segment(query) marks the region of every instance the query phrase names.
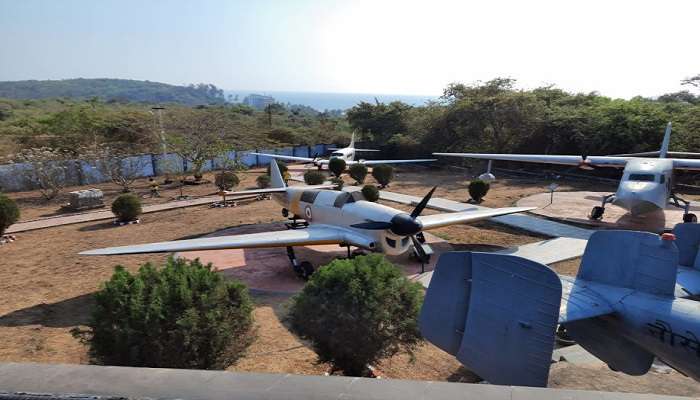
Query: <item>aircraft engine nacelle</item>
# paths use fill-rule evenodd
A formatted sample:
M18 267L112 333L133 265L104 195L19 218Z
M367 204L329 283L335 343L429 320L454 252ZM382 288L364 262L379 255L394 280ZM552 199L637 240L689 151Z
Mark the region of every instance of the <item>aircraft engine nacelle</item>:
M379 243L381 243L381 247L385 254L394 256L395 255L400 255L408 251L411 244L411 239L407 236L399 236L392 233L388 231L383 231L380 235Z

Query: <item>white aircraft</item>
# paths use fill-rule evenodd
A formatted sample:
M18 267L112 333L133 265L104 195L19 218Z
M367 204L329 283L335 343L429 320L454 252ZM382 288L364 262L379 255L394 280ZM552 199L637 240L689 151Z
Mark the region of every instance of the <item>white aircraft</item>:
M536 155L526 154L491 154L469 153L432 153L439 156L451 156L480 159L531 162L564 165L576 165L583 169L592 169L600 167L625 168L617 190L615 194L604 196L601 205L593 207L589 218L596 220L602 219L606 204L611 203L627 210L633 215L639 215L665 208L671 199L674 206L684 209L683 222L697 222L697 216L689 212L690 202L676 196L673 190L674 186L674 170L685 170L700 171L700 159L672 158L667 157L676 154L685 155L697 153L673 153L668 151L671 132L671 123L669 122L666 129L661 149L658 153L659 158L644 158L635 156L640 155L658 154L656 152L642 153L617 156Z
M293 246L328 244L337 244L350 250L350 246L391 255L400 255L412 248L414 252L422 262L427 262L431 251L424 243L422 231L450 225L477 221L492 217L531 210L533 207L517 207L483 210L478 210L420 216L434 192L435 187L428 193L410 214L379 204L364 200L360 192L349 192L323 189L330 186L308 186L286 187L277 165L274 161L271 165L271 180L272 188L228 193L232 195L257 194L270 194L283 207L282 216L294 215L293 222L288 224L289 230L145 244L107 248L82 252L81 255L109 255L226 249L272 247L287 247L287 252L295 272L305 279L313 272L313 266L307 261L299 263L294 255ZM304 223L297 222L296 218L304 218Z
M348 166L354 164L362 164L369 165L386 164L409 163L429 162L436 161L436 159L415 159L393 160L355 160L356 152L375 152L380 150L368 149L358 149L354 147L355 139L355 135L353 132L350 144L344 148L331 148L332 152L329 159L322 159L316 156L312 158L281 155L275 154L260 153L252 152L250 154L270 157L278 159L310 163L316 166L321 170L324 165L328 165L331 158L339 158L344 160Z

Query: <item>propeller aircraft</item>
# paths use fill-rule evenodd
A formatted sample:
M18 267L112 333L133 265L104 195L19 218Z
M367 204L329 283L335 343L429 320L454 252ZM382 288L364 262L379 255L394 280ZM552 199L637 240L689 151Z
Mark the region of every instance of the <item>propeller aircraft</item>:
M466 367L492 384L546 387L558 324L566 330L566 335L614 370L631 375L644 375L656 357L685 375L700 381L700 302L680 296L686 295L680 287L679 262L686 265L686 272L697 272L700 267L700 224L679 224L678 241L670 232L660 236L646 232L624 231L596 231L589 240L576 277L559 275L541 263L511 255L470 252L449 252L442 255L435 269L427 291L419 321L421 333L427 340L456 357Z
M456 224L475 222L492 217L531 210L533 207L517 207L444 213L421 216L434 192L435 187L426 195L410 214L381 204L366 201L360 192L353 193L327 189L334 186L286 186L276 162L271 162L271 188L226 193L232 195L268 194L283 207L282 215L293 220L286 231L256 233L115 247L85 251L80 255L111 255L187 251L274 247L286 247L294 271L303 278L307 278L313 271L313 266L307 261L299 263L294 253L293 246L328 244L337 244L350 250L350 246L391 255L400 255L412 249L421 262L427 263L431 250L424 242L423 231ZM298 222L296 218L303 219L303 223Z
M354 147L355 139L355 133L353 132L350 144L344 148L331 148L332 152L329 159L321 159L317 155L312 158L291 156L252 152L247 154L263 156L279 159L301 162L312 164L320 170L323 166L327 166L331 158L338 158L344 160L348 166L355 164L373 165L384 164L412 163L429 162L436 161L436 159L415 159L393 160L355 160L356 152L376 152L380 150L368 149L358 149Z
M604 196L601 205L593 208L588 218L595 220L603 219L606 204L612 203L625 209L635 216L665 209L670 200L672 205L684 209L683 222L697 222L697 216L689 212L691 203L679 197L674 193L674 170L700 171L700 160L685 158L669 158L676 154L681 156L696 155L698 153L676 153L668 151L671 133L671 122L667 126L660 151L616 156L537 155L533 154L494 154L472 153L432 153L438 156L448 156L481 159L541 163L563 165L574 165L588 170L600 167L623 168L623 174L617 189L616 193ZM637 157L640 155L658 155L658 158Z

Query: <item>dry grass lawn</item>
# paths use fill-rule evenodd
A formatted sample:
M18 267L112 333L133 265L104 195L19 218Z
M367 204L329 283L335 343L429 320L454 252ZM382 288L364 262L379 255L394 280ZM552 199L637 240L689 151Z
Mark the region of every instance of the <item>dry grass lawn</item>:
M17 241L0 248L0 361L66 363L88 363L86 348L70 335L70 330L85 323L91 309L91 295L111 276L114 265L120 264L133 271L145 262L162 263L167 255L145 255L102 257L77 256L78 252L89 249L126 244L182 239L242 224L268 222L282 220L278 207L272 201L253 201L236 208L214 209L204 206L160 212L144 216L141 224L118 227L104 221L65 226L21 233ZM329 370L328 366L316 362L315 353L302 341L290 332L283 322L287 297L257 296L255 314L257 337L245 356L228 369L240 371L322 374ZM659 378L654 372L632 381L623 375L606 370L584 370L574 367L554 366L550 386L689 395L700 393L700 385L674 372ZM386 378L395 378L470 382L476 378L451 356L427 343L419 348L413 363L405 353L383 361L377 367ZM488 249L529 243L542 238L485 222L478 224L443 228L433 232L460 249ZM436 195L456 200L467 200L466 177L454 172L420 170L399 172L389 190L422 196L434 185L439 185ZM546 183L530 180L505 180L494 183L484 206L511 206L518 198L542 191ZM19 202L24 220L54 215L66 197L47 203L43 202L35 191L9 194ZM186 186L186 194L199 196L215 193L214 185ZM241 174L242 182L239 188L252 187L259 170ZM163 199L143 199L146 203L167 201L179 194L179 190L163 188ZM105 191L108 204L120 191L113 184L98 185ZM148 195L148 183L140 180L135 187L138 194ZM563 183L562 188L585 190L587 185ZM562 272L574 270L576 262L556 268ZM659 385L660 378L669 384Z

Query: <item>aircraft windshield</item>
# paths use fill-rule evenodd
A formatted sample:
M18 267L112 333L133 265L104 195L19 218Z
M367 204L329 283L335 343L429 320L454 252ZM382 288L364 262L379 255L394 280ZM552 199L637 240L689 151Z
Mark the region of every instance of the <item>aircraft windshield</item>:
M655 178L656 177L652 174L630 174L628 179L631 181L654 182Z
M333 152L331 155L331 157L342 157L343 155L342 153L338 152Z

